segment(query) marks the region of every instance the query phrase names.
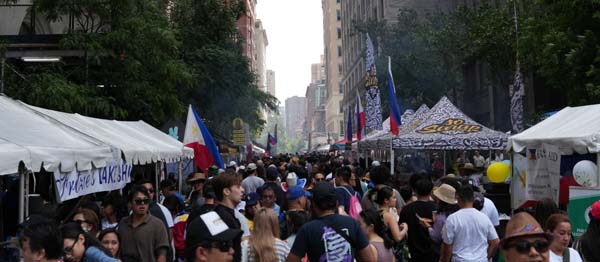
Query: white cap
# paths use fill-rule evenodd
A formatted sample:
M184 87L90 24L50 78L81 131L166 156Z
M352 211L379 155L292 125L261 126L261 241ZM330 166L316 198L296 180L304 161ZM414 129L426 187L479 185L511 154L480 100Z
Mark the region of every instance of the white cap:
M286 180L287 184L289 187L297 185L297 176L294 172L290 172L288 175Z
M229 165L227 166L230 167L236 167L237 165L238 164L234 161L230 161Z
M380 162L375 160L375 161L372 162L372 166L380 166L381 165Z
M243 165L240 165L238 168L238 170L244 170L247 168Z
M328 181L332 179L333 179L333 173L329 173L325 178L326 181Z

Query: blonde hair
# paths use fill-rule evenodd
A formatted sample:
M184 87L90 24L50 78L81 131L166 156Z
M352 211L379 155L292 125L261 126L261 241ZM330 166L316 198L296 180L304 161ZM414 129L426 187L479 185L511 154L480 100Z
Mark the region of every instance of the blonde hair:
M253 235L250 247L250 251L253 256L255 261L277 261L278 259L275 248L275 239L279 237L279 226L277 217L272 209L262 207L258 210L254 217L254 228Z

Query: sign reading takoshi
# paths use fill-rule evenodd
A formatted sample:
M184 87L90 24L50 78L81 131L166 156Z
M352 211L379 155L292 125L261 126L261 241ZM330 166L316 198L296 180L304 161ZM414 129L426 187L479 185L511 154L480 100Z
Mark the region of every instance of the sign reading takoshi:
M465 121L461 119L448 119L440 124L435 124L426 126L416 132L423 134L428 134L439 133L452 134L473 133L480 132L483 127L479 125L475 125L465 124Z

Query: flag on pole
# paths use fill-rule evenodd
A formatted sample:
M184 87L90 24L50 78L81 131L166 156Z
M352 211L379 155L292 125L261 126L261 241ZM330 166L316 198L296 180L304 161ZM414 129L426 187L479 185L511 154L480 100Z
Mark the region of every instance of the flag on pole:
M356 117L357 135L357 139L360 141L362 138L364 132L365 120L365 115L362 108L360 96L358 90L356 92Z
M373 130L383 130L381 112L381 102L375 63L375 50L371 39L368 33L366 35L366 55L365 64L366 68L365 85L366 90L365 94L366 98L365 101L366 105L365 124L366 128Z
M353 116L352 111L350 106L348 106L348 120L347 124L346 141L348 142L352 142L353 131L352 128L352 120Z
M194 163L200 168L206 171L213 164L221 168L225 168L216 144L208 130L197 113L193 108L191 104L189 106L184 136L183 143L186 146L194 149Z
M268 133L266 146L265 155L266 157L270 157L271 155L271 135L272 134Z
M273 137L269 132L268 135L268 143L272 145L276 145L277 143L277 139L274 135Z
M401 121L401 112L399 104L397 100L394 83L393 82L393 78L391 68L391 57L388 57L388 72L387 76L388 84L389 109L390 113L390 129L392 133L397 137L399 133L399 126L402 122Z
M512 88L511 93L511 104L510 110L511 114L512 132L517 133L523 131L523 103L524 87L522 82L522 78L520 70L520 64L517 59L516 66L515 81Z

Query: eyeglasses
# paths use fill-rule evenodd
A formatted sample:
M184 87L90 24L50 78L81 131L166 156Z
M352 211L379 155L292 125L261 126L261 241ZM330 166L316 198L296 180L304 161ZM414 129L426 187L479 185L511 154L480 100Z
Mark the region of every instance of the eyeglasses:
M229 252L229 251L233 246L233 241L231 240L227 241L214 241L209 243L205 243L199 246L201 246L205 248L216 248L220 250L222 252Z
M149 194L150 193L154 193L154 189L148 189Z
M315 178L315 181L320 182L320 181L324 181L326 179L324 178Z
M86 220L74 220L72 221L80 225L85 222L86 223L91 224L93 224Z
M70 247L64 248L64 253L68 254L72 253L75 245L78 242L79 238L80 237L77 237L74 242Z
M523 253L527 253L530 251L531 247L534 247L537 252L540 253L545 253L549 248L550 243L548 241L544 240L536 240L532 242L530 242L526 240L520 240L515 242L514 242L505 246L505 249L509 249L514 247L518 252Z
M151 200L147 198L145 199L135 199L134 202L136 205L145 205L149 204Z

